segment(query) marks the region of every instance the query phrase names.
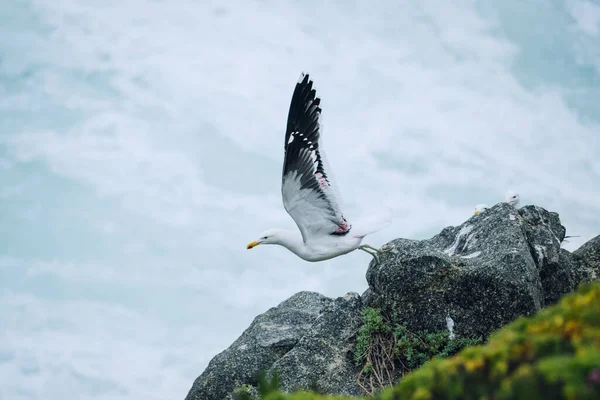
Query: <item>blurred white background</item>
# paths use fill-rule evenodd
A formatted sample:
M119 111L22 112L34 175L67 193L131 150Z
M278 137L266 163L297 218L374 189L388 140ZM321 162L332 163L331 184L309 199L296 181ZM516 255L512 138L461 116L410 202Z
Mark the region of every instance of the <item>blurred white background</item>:
M350 220L386 203L394 208L395 224L365 241L377 247L396 237L427 238L470 217L476 203L499 203L508 187L520 191L522 205L535 204L559 213L569 235L580 235L565 246L572 250L600 232L600 3L593 1L413 1L324 1L276 1L10 0L0 6L0 399L183 399L196 376L249 325L254 317L300 290L312 290L334 297L367 288L364 275L371 257L360 251L323 263L308 264L282 248L263 246L247 252L245 245L267 227L295 228L280 202L280 180L285 124L293 88L302 70L311 74L323 105L325 147L343 195Z

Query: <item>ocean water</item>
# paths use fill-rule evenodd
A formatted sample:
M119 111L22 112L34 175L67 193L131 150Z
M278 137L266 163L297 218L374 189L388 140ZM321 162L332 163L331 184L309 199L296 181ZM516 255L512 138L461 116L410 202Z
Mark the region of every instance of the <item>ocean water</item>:
M373 6L357 1L217 1L9 0L0 5L0 399L182 399L210 359L236 339L255 317L300 290L314 290L333 297L364 290L369 255L359 252L321 263L306 263L283 249L263 246L247 251L244 245L268 227L295 227L282 207L279 189L285 124L292 90L302 70L311 74L323 103L325 145L351 220L387 204L394 209L394 225L365 241L377 247L396 237L422 239L469 218L476 203L499 203L508 187L519 191L523 204L535 204L559 213L573 239L564 246L571 251L600 233L600 5L599 1L455 1L386 1Z

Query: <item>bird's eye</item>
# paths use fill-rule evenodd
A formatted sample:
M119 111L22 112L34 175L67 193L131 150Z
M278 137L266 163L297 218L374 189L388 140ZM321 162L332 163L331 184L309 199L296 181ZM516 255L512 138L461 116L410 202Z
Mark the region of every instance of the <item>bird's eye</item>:
M269 237L266 236L264 237L261 238L263 239L267 239Z

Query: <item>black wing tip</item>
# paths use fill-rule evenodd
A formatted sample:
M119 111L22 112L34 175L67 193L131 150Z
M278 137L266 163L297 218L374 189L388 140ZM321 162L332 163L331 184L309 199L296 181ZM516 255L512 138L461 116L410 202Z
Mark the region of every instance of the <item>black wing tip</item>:
M296 88L295 92L304 93L304 95L312 95L313 100L318 99L316 92L314 81L311 77L309 73L302 71L296 85Z
M299 84L306 84L310 81L310 74L304 71L302 71L299 78L297 82Z
M310 78L310 74L303 71L300 76L293 94L290 106L291 107L290 111L292 112L292 108L300 106L304 107L311 103L317 107L315 111L319 114L322 112L320 106L321 100L318 96L314 87L314 81ZM309 115L300 115L306 113L306 109L302 110L294 110L298 113L295 118L305 118Z
M303 70L293 92L289 108L284 148L287 149L291 133L297 132L301 133L314 143L318 143L319 127L319 122L321 111L321 99L318 97L309 74Z

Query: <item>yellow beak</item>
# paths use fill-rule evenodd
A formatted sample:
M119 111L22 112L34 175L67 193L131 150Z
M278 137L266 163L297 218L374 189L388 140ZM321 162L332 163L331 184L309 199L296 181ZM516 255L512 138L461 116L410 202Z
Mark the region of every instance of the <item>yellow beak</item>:
M476 210L475 212L474 210L474 215L476 215L480 214L480 211Z
M251 242L247 245L247 249L251 249L256 246L260 244L261 243L257 241L253 241Z

